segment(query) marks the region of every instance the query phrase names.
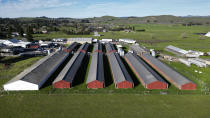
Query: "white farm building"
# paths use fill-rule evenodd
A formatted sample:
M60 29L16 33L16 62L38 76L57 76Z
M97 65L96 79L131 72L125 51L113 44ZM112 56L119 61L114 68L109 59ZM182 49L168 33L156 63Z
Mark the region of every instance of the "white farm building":
M14 39L11 39L7 40L0 40L0 44L1 43L8 46L20 46L24 48L26 48L27 45L31 43L29 42L25 42L20 40Z
M119 42L122 42L131 44L135 44L137 42L135 40L129 39L119 39Z
M104 43L108 43L113 41L113 39L103 39L99 42Z
M3 86L4 90L11 91L26 90L39 90L39 85L28 81L23 80L22 78L24 77L31 72L45 61L51 56L46 56L30 67L26 69L18 75L5 84Z
M210 37L210 32L209 32L205 34L205 36Z
M68 58L71 53L67 52L63 50L59 50L59 51L50 54L50 55L43 58L36 63L30 67L26 69L18 75L5 84L3 86L4 90L9 91L29 90L39 90L46 82L56 71L63 63ZM76 43L74 43L67 48L67 49L72 51L78 44Z
M183 56L187 54L189 52L183 49L181 49L177 47L170 45L166 47L165 50L173 53L178 55Z
M67 44L71 44L75 42L83 44L87 42L88 43L92 43L92 40L94 39L90 38L68 38L67 40Z

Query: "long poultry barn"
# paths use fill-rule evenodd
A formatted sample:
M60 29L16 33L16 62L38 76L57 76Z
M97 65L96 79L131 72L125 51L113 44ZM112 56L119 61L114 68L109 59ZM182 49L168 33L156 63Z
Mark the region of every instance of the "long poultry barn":
M87 83L87 88L91 88L95 89L100 88L104 88L104 66L103 59L102 44L100 43L96 43L94 46L93 52L92 55L90 67L87 80L86 85Z
M130 46L130 50L137 54L138 55L142 55L143 53L147 53L147 50L139 45L138 44L134 44Z
M107 44L106 45L106 49L108 58L112 73L113 78L115 85L116 88L133 88L134 84L132 79L131 78L122 61L118 53L116 53L116 51L113 45L109 43Z
M71 59L60 73L53 82L54 89L55 88L71 88L73 84L73 82L78 78L75 78L78 71L81 66L84 59L86 55L89 45L88 43L83 43L85 44L82 44L78 50Z
M63 63L69 56L71 51L78 45L78 43L74 43L67 48L68 52L63 50L58 51L50 55L43 58L33 65L25 70L15 77L5 84L3 86L5 91L6 90L10 91L27 90L39 90L43 85L54 73Z
M129 53L128 52L125 56L125 59L126 61L129 65L135 74L138 78L139 80L146 89L166 89L168 88L168 84L150 67L142 60L135 54Z
M148 54L144 54L140 57L144 60L158 72L166 79L171 83L177 87L178 88L182 90L195 90L196 88L196 84L194 83L190 80L185 77L163 63L157 59L156 59L150 55Z

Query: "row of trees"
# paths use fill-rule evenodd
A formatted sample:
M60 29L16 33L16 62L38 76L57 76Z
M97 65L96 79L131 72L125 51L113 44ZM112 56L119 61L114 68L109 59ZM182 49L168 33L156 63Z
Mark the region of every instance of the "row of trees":
M135 31L136 30L135 26L124 26L120 27L112 28L111 31L117 31L130 30Z
M26 37L29 41L33 41L33 36L32 36L34 32L33 33L33 28L30 26L28 26L25 30L25 32L23 27L18 27L17 29L19 30L14 30L14 28L10 26L9 26L8 30L5 32L3 33L5 34L0 36L3 38L14 38L12 36L12 32L19 31L16 33L18 33L20 37ZM23 35L26 34L26 36Z

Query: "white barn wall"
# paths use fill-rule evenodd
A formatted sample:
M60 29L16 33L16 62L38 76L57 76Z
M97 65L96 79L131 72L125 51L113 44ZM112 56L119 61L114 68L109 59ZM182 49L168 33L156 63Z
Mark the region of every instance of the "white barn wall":
M4 89L4 90L9 91L13 91L28 90L39 90L39 86L35 84L20 80L17 81L3 85Z

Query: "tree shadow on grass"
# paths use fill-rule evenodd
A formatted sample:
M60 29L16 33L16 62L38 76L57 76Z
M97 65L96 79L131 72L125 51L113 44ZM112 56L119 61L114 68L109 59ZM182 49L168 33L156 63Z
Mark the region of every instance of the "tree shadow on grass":
M4 61L4 57L0 58L0 63L11 64L11 63L15 63L21 61L26 60L30 58L33 58L31 57L20 56L16 57L12 57L8 59L5 59Z

